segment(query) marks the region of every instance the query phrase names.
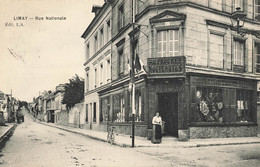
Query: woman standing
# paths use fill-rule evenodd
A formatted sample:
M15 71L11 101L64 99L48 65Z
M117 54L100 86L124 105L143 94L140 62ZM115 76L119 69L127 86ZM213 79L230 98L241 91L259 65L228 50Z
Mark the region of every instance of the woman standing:
M159 114L159 112L156 112L156 116L154 116L152 122L153 126L153 130L152 143L161 143L162 134L161 130L162 120Z

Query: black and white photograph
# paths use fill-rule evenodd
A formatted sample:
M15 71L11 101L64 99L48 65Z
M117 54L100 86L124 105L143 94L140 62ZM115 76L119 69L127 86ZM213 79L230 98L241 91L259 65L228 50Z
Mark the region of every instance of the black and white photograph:
M191 167L260 167L260 0L40 0L0 0L0 167L7 167Z

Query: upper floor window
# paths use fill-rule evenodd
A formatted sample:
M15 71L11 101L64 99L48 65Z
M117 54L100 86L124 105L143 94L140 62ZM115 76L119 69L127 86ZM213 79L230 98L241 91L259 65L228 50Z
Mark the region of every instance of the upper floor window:
M101 28L100 31L100 45L98 46L102 47L104 44L104 28Z
M110 40L111 36L111 29L110 20L108 20L107 23L107 30L106 34L107 42Z
M97 52L98 50L98 35L96 34L94 38L94 51Z
M88 60L90 56L90 46L89 42L86 46L86 60Z
M89 73L87 71L86 76L86 92L89 91Z
M256 72L259 73L260 73L260 43L255 43L255 52L256 66Z
M260 0L255 0L254 7L254 18L259 21L260 21Z
M243 11L244 10L243 5L244 7L243 2L243 0L233 0L233 11L236 11L236 8L240 7L241 11Z
M118 28L119 30L124 27L125 22L124 24L125 20L124 19L124 7L123 3L120 7L119 5L118 12Z
M100 64L100 85L104 84L103 83L103 77L104 79L103 75L104 71L103 70L103 64Z
M158 31L158 57L162 57L177 56L179 55L179 37L178 30L169 30L165 31Z
M234 65L240 66L244 66L245 53L244 49L245 50L244 48L245 46L245 42L240 40L235 40L234 43Z
M123 75L124 71L124 57L123 50L119 50L121 51L118 51L118 76L121 77Z
M107 71L106 69L107 76L106 74L107 78L107 82L111 81L110 80L111 70L110 59L107 59Z
M209 54L208 65L211 67L219 68L223 68L223 57L224 51L223 53L224 40L224 36L211 33L210 32L209 41Z
M93 87L97 88L98 84L98 72L96 67L94 71L95 75L95 86Z

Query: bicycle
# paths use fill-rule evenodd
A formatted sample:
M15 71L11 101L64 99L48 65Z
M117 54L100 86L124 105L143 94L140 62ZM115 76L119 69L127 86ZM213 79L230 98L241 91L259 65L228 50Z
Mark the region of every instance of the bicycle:
M114 130L112 129L116 128L114 126L110 126L110 130L108 131L107 138L107 142L111 144L112 145L113 145L115 141L115 137Z

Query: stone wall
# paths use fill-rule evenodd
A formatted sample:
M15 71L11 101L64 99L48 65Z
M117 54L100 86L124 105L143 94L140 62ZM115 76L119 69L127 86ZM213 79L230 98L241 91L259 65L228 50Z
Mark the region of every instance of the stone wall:
M189 135L190 139L203 138L221 138L238 137L250 137L257 136L257 126L224 126L222 127L218 126L214 126L212 127L189 127Z
M61 125L66 125L66 127L69 123L69 114L67 110L63 110L57 113L58 117L58 122L57 123Z
M82 118L84 121L85 116L84 118L85 114L84 116L85 113L83 112L84 108L84 103L79 103L77 104L69 110L69 116L68 123L78 127L80 126L78 125L83 123ZM80 118L80 122L79 120Z

